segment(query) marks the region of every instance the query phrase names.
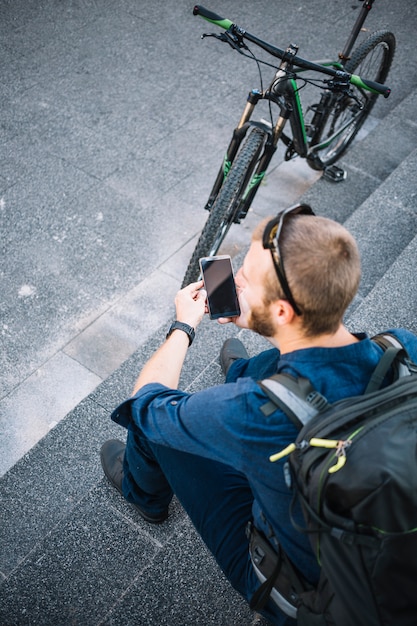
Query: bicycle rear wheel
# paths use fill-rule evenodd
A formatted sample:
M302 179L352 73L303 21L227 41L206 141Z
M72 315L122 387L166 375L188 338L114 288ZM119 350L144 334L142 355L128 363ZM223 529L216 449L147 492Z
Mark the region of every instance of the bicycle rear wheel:
M217 197L212 206L207 220L199 238L191 258L182 283L183 287L197 280L200 274L199 259L203 257L216 255L224 239L232 224L239 216L241 202L245 197L246 190L256 166L263 146L267 137L266 133L257 128L253 128L243 143L235 158Z
M351 143L366 119L375 103L378 95L351 85L351 89L361 105L347 94L332 94L323 118L323 124L318 143L322 143L329 139L329 143L322 149L316 153L324 167L331 165L339 159ZM346 62L345 67L347 72L384 84L392 62L395 50L395 37L390 31L377 31L369 36L353 53L351 58ZM348 124L343 132L332 140L331 137L346 124Z

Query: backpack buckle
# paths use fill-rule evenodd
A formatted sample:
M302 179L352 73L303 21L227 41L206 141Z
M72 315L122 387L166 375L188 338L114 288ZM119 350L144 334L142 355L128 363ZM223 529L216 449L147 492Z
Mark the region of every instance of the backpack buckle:
M321 394L317 391L313 391L306 396L306 401L319 412L323 410L327 407L328 403L327 399Z

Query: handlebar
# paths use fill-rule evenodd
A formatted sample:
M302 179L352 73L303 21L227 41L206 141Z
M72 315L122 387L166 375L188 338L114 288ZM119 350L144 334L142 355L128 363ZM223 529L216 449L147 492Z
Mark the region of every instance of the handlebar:
M359 76L340 70L325 66L303 59L298 56L291 56L291 64L296 66L302 69L316 71L333 77L340 80L345 80L357 87L382 95L386 98L392 93L390 88L377 82L364 79ZM288 52L270 44L258 38L235 24L230 20L222 17L200 5L195 5L193 11L193 15L199 15L207 21L216 25L226 30L232 29L235 33L258 46L273 56L283 60L289 60Z
M233 26L233 21L223 18L211 11L205 8L200 5L195 5L193 11L193 15L199 15L208 21L217 25L222 28L226 30L232 26Z
M350 83L357 87L365 89L371 92L379 94L384 96L384 98L388 98L391 92L390 88L377 82L362 78L360 76L352 74L350 77Z

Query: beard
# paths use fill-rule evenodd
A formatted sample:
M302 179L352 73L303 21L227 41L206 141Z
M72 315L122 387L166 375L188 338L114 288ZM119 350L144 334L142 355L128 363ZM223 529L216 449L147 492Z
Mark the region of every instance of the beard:
M265 306L260 305L251 309L250 313L248 317L248 327L255 332L260 335L267 338L273 336L276 330L274 326L271 313L269 309Z

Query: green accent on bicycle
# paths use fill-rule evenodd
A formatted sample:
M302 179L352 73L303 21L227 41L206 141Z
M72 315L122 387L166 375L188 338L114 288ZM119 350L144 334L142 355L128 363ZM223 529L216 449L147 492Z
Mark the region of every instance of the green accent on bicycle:
M227 154L224 159L223 166L223 170L224 178L225 180L230 170L232 164L230 160L227 159Z
M260 184L264 177L266 172L265 171L261 173L254 176L249 183L247 187L243 196L243 200L245 200L252 189L256 186Z
M357 87L376 94L380 94L381 92L372 88L369 84L365 82L357 75L352 75L350 79L350 83Z
M216 20L211 19L202 15L200 16L207 21L216 25L226 30L227 30L233 25L232 21L228 19Z
M323 66L328 67L332 67L335 69L343 70L344 69L342 63L338 61L328 61L321 63Z
M299 92L297 83L295 79L291 79L290 81L292 85L294 92L295 100L299 116L302 122L301 126L305 145L307 143L307 139L305 129L304 117L303 113L299 96Z

